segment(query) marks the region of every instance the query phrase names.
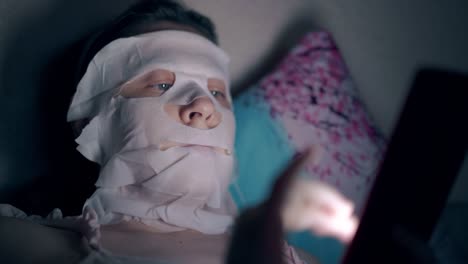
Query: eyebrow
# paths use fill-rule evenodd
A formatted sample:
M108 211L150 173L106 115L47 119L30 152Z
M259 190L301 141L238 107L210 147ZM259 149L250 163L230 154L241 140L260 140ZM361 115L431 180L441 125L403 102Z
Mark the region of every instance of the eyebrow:
M165 69L160 68L162 69L154 69L140 75L134 78L127 82L128 84L139 83L145 83L150 82L156 80L167 79L171 79L171 81L175 82L175 73L172 71ZM158 71L162 71L158 74L162 74L164 76L157 78L155 76Z
M208 85L209 84L211 80L212 85L221 86L222 86L223 89L226 90L226 84L223 80L216 78L208 78L208 81L207 79Z

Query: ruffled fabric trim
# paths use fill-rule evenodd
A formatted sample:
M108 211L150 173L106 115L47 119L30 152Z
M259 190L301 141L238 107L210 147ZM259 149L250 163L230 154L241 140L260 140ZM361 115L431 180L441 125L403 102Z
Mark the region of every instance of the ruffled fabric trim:
M100 231L100 227L96 213L92 210L85 208L82 215L78 216L72 216L64 217L60 209L56 208L51 211L45 218L38 215L28 215L20 209L8 204L0 204L0 216L12 217L29 221L42 225L74 231L82 234L88 242L90 247L94 249L100 249L99 242L101 236Z
M88 256L79 263L82 264L123 263L141 263L140 262L134 262L140 258L129 258L125 257L121 258L113 256L111 253L101 247L99 243L101 235L97 215L93 210L85 207L82 215L78 216L72 216L64 217L60 209L56 208L51 211L45 218L38 215L28 215L23 211L9 204L0 204L0 216L12 217L29 221L39 224L51 227L65 229L81 233L85 238L90 249L90 252ZM285 242L284 241L282 253L285 264L308 264L302 260L294 249ZM149 259L143 259L142 257L141 262L142 263L148 263Z

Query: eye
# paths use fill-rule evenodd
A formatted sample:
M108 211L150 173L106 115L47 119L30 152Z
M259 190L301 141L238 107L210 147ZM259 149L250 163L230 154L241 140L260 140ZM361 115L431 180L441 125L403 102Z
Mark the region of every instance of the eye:
M215 78L209 78L207 84L211 94L221 105L229 109L231 109L231 105L228 99L229 94L227 94L226 84L223 80Z
M152 88L160 90L161 92L165 92L171 88L172 86L172 84L168 83L157 83L159 84L155 84L151 85Z
M210 93L216 98L226 98L225 94L223 92L215 90L211 90Z
M175 74L168 70L160 69L156 69L134 79L128 82L124 85L119 93L121 95L128 98L153 97L157 97L163 94L172 87L175 81Z

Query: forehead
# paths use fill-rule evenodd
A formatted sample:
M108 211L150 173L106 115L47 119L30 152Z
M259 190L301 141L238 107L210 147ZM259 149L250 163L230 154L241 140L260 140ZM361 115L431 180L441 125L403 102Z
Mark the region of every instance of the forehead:
M161 68L176 72L180 72L207 77L221 79L228 83L229 79L228 67L229 59L227 55L218 47L205 38L193 33L170 30L150 33L128 38L117 40L110 44L97 55L93 61L96 65L102 76L103 86L111 87L129 80L154 69Z
M134 27L130 27L126 29L122 32L122 36L126 36L127 37L149 33L156 31L172 30L184 31L199 34L197 35L203 36L203 33L194 27L194 26L168 20L162 20L155 23L146 24L143 26L139 25Z
M175 72L179 72L202 77L222 79L227 81L228 77L227 68L221 61L211 54L204 53L194 47L181 46L179 47L166 47L156 46L149 42L144 42L135 44L135 49L132 56L136 56L134 65L130 66L135 69L134 74L137 75L156 69L164 69ZM128 70L129 65L125 65Z
M229 75L228 70L229 58L226 53L206 38L194 33L176 30L163 30L126 38L118 39L110 43L98 52L89 64L85 74L79 83L69 110L68 119L71 120L93 115L99 108L102 103L94 103L108 101L122 85L135 77L157 68L162 68L176 72L184 72L223 80L229 88Z

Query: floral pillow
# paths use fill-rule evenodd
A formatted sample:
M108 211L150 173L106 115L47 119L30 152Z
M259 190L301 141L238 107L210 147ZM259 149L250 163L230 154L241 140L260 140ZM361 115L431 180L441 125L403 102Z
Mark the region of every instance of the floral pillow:
M249 206L263 200L269 192L270 185L281 169L292 157L295 153L312 144L319 144L324 150L320 164L307 166L307 177L320 180L334 186L355 203L357 211L361 212L367 195L373 182L385 145L385 140L373 123L359 95L345 64L330 34L326 32L311 32L304 37L289 53L273 72L267 75L255 85L235 98L235 109L237 121L236 152L238 163L238 176L233 194L240 207Z

